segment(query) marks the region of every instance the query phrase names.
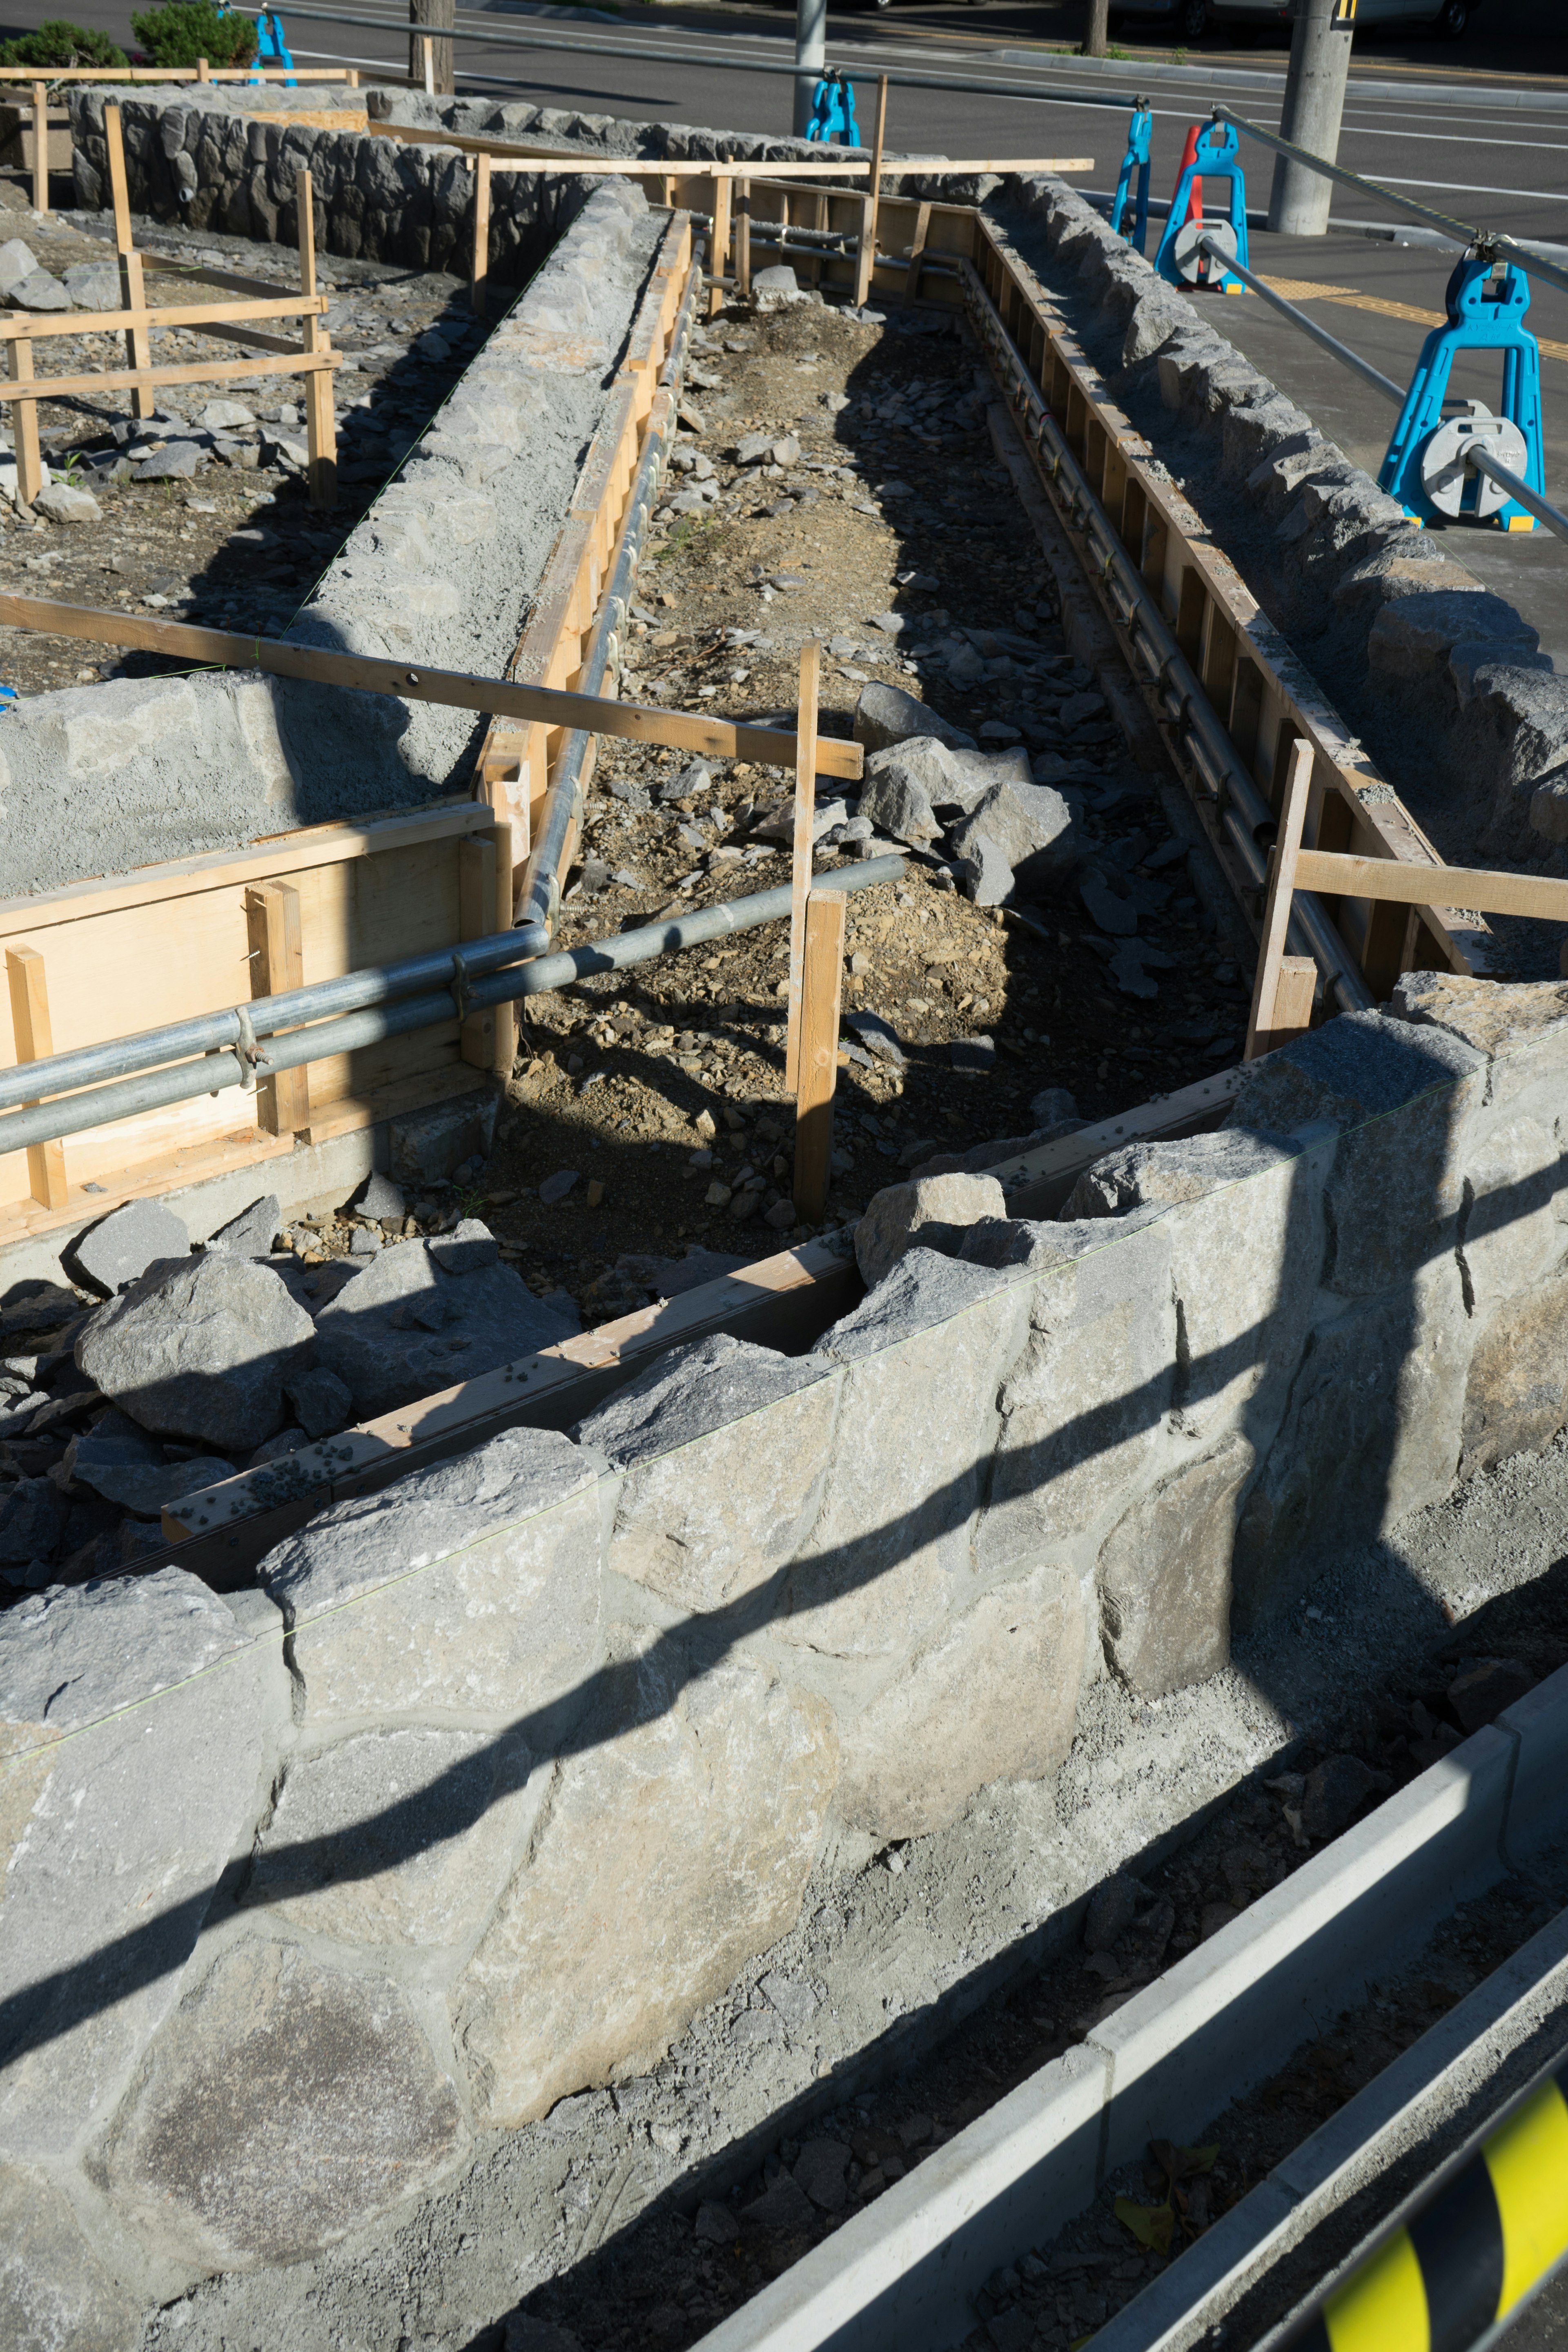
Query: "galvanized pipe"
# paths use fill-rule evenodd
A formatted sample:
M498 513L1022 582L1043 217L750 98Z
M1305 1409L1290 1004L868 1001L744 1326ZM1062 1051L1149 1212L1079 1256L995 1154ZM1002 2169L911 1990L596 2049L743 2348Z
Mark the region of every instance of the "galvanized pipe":
M273 1037L254 1066L237 1044L184 1063L0 1116L0 1155L232 1087L251 1086L258 1072L268 1076L452 1020L458 1008L444 990L353 1013ZM464 992L462 1010L480 1010L570 984L593 973L619 971L785 917L791 908L791 886L786 885L569 950L540 956L476 978ZM814 887L850 893L899 878L906 869L902 856L886 856L821 878ZM24 1076L33 1086L48 1065L28 1065Z
M1486 446L1484 441L1479 439L1465 447L1465 462L1489 477L1505 489L1512 499L1542 521L1561 537L1568 540L1568 517L1534 490L1510 469L1500 463Z
M577 690L598 697L631 602L643 535L654 502L675 413L673 401L666 419L651 424L623 520L616 560L591 635L587 656L578 677ZM559 906L559 870L572 824L581 816L584 804L583 770L592 738L586 730L569 730L560 748L537 838L531 850L516 909L518 924L551 929ZM679 388L703 277L700 247L694 253L683 298L660 377L660 387L671 390Z
M972 265L961 265L972 303L980 305L983 330L1002 359L1027 411L1031 436L1049 452L1051 476L1069 492L1070 520L1087 539L1100 573L1139 659L1180 731L1205 787L1218 803L1221 823L1252 885L1262 890L1267 881L1267 849L1277 822L1237 752L1158 605L1093 493ZM1369 1010L1374 1000L1316 893L1298 892L1293 900L1291 939L1312 956L1344 1011Z
M1217 237L1206 235L1199 240L1200 249L1215 258L1317 343L1396 406L1402 406L1405 396L1402 388L1312 320L1306 312L1273 290L1229 251Z
M549 936L538 927L517 929L340 977L247 1003L242 1009L252 1035L258 1036L410 995L438 983L459 990L467 978L488 973L546 949ZM0 1071L0 1109L194 1055L236 1046L242 1042L241 1007L235 1007Z

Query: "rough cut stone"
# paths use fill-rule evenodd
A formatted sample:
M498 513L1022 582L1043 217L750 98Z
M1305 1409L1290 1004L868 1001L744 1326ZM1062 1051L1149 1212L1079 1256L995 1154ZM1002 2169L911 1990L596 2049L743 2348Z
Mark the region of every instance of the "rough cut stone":
M847 2143L825 2137L805 2141L794 2168L794 2179L818 2209L830 2213L842 2212L848 2200L845 2175L853 2152Z
M63 1536L69 1505L56 1485L46 1476L19 1479L0 1493L0 1565L20 1567L52 1557Z
M1025 892L1037 892L1075 864L1079 851L1071 813L1063 796L1052 787L1015 782L992 785L950 835L950 846L955 858L967 858L981 837L990 840L1011 868L1017 887Z
M433 1239L428 1245L431 1257L445 1274L465 1276L499 1264L500 1245L490 1229L477 1218L464 1217L451 1233Z
M1109 1654L1119 1675L1141 1696L1156 1696L1205 1679L1228 1663L1231 1574L1238 1494L1253 1465L1253 1448L1245 1439L1234 1437L1205 1461L1187 1465L1164 1481L1120 1520L1100 1552L1099 1571L1103 1627Z
M282 1222L280 1204L277 1195L263 1195L210 1236L205 1246L210 1250L225 1250L235 1255L254 1259L265 1258L272 1253Z
M953 1173L922 1178L888 1188L875 1195L855 1230L857 1263L868 1287L879 1283L918 1239L921 1248L955 1248L964 1229L984 1217L1004 1217L1006 1201L997 1179L986 1175Z
M304 1366L314 1341L314 1327L275 1273L263 1265L220 1251L178 1263L160 1262L96 1315L76 1342L78 1367L135 1421L161 1433L201 1441L228 1452L248 1452L283 1424L283 1382Z
M661 1663L640 1662L628 1720L606 1722L561 1766L546 1822L460 1980L453 2006L458 2043L468 2070L477 2118L488 2128L514 2128L579 2088L649 2066L694 2012L727 1987L741 1966L792 1927L817 1851L837 1771L837 1748L826 1706L734 1657L682 1681L672 1644L660 1643Z
M558 1720L569 1720L584 1698L583 1682L598 1660L600 1507L594 1486L603 1468L599 1456L554 1433L516 1428L455 1461L411 1474L389 1490L333 1506L268 1554L258 1571L293 1629L293 1654L306 1718L425 1707L515 1722L532 1744L542 1748Z
M712 1611L763 1584L788 1560L816 1517L832 1430L838 1382L835 1368L817 1357L789 1358L721 1333L672 1351L578 1425L572 1434L626 1473L617 1507L612 1557L615 1569L686 1610Z
M62 1257L68 1272L86 1286L110 1297L140 1277L157 1260L184 1259L190 1252L190 1234L183 1221L159 1201L146 1200L127 1202L78 1237Z
M400 1946L422 1950L466 1943L479 1931L515 1864L546 1790L549 1770L521 1740L424 1726L363 1732L289 1763L275 1810L258 1848L251 1894L298 1927L352 1944Z
M487 1091L479 1091L392 1119L389 1126L390 1173L395 1183L414 1190L450 1178L458 1169L476 1154L487 1159L492 1147L497 1107L495 1096Z
M1568 1359L1562 1336L1568 1328L1568 1277L1558 1275L1501 1306L1475 1345L1468 1370L1463 1408L1459 1475L1467 1478L1518 1453L1541 1451L1568 1419Z
M402 1189L388 1177L374 1171L354 1197L353 1207L363 1217L384 1223L401 1223L406 1213L406 1198Z
M158 2023L180 2000L183 1972L227 1860L265 1802L268 1727L288 1722L288 1683L272 1611L255 1595L230 1605L186 1571L166 1567L132 1580L109 1579L27 1599L0 1615L0 1717L6 1748L30 1751L8 1768L0 1794L0 1879L5 1885L0 1986L7 2014L5 2073L0 2074L0 2154L24 2159L63 2154L115 2099Z
M407 1995L384 1979L351 1976L288 1944L257 1938L226 1948L162 2032L148 2073L113 2133L103 2161L112 2192L193 2257L226 2268L300 2260L396 2204L432 2189L464 2156L468 2143L455 2088L432 2051Z
M902 688L874 682L862 688L856 709L853 731L855 740L872 751L919 738L934 739L949 748L976 749L974 739Z
M90 1429L73 1436L67 1447L64 1466L67 1476L142 1518L157 1518L164 1505L205 1486L234 1475L234 1464L216 1456L170 1463L157 1441L123 1413L112 1409L101 1414Z
M935 840L942 830L933 810L957 789L951 755L938 737L916 737L868 755L860 798L860 814L888 836L919 846Z
M1029 1576L992 1590L942 1628L863 1712L839 1727L844 1756L838 1805L846 1821L868 1832L879 1843L928 1834L956 1819L977 1790L995 1780L1040 1780L1058 1766L1072 1743L1084 1656L1085 1616L1075 1572L1044 1566Z
M87 525L102 520L102 509L92 493L58 481L43 488L33 500L34 510L58 525Z
M1061 1213L1063 1221L1118 1215L1140 1206L1163 1206L1194 1202L1221 1189L1244 1182L1299 1156L1300 1146L1235 1129L1167 1143L1131 1144L1105 1156L1079 1178Z
M1488 1099L1499 1108L1511 1101L1521 1086L1531 1086L1542 1078L1558 1082L1568 1069L1568 983L1510 985L1445 973L1415 972L1400 977L1387 1009L1393 1014L1417 1026L1439 1028L1492 1059Z
M512 1267L491 1262L474 1272L445 1270L433 1247L414 1240L381 1252L317 1318L318 1360L349 1386L359 1415L371 1418L411 1399L431 1394L553 1344L566 1334L560 1318L536 1298ZM458 1253L483 1257L486 1249L465 1236Z
M15 2352L135 2352L144 2336L138 2300L122 2293L110 2269L100 2262L64 2194L39 2172L0 2164L0 2340Z
M352 1417L353 1400L348 1385L329 1370L318 1365L286 1382L286 1392L305 1434L314 1440L342 1429Z

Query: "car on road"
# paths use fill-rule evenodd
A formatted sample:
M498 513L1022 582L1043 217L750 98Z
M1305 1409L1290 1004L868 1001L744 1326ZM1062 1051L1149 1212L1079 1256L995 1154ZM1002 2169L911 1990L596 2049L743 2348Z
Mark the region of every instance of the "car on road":
M1272 28L1289 33L1296 16L1295 0L1134 0L1134 5L1123 6L1112 0L1110 15L1116 23L1160 22L1185 41L1195 41L1207 30L1249 34ZM1358 33L1391 27L1429 27L1443 38L1462 37L1476 13L1479 0L1356 0L1355 28Z

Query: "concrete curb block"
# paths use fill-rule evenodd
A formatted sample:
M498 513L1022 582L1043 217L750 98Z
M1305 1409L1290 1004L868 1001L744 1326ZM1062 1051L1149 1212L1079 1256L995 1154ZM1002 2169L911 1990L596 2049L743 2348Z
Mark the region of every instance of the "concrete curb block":
M900 2352L917 2306L922 2340L936 2346L968 2331L967 2299L997 2264L1016 2255L1022 2232L1047 2237L1152 2136L1180 2137L1275 2071L1316 2025L1306 2003L1343 2005L1359 1999L1365 1978L1415 1948L1454 1908L1504 1875L1517 1767L1521 1777L1523 1834L1538 1844L1561 1823L1568 1796L1550 1819L1549 1779L1568 1732L1568 1667L1393 1797L1108 2020L1086 2042L1047 2065L704 2339L704 2352ZM1300 2205L1351 2166L1370 2128L1388 2130L1480 2029L1568 1955L1568 1928L1556 1922L1319 2133L1200 2242L1200 2278L1212 2284L1282 2229ZM1187 2340L1162 2334L1102 2334L1109 2352ZM1087 2105L1097 2082L1103 2086L1090 2159ZM1176 2293L1163 2277L1146 2291L1162 2313Z

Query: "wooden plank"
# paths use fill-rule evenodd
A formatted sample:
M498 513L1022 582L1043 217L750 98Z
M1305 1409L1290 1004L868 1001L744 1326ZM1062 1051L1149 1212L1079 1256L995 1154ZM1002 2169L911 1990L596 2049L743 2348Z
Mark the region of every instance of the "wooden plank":
M319 510L329 509L336 504L337 466L335 420L331 373L318 368L306 378L308 476L310 503ZM295 180L301 299L313 301L317 295L313 185L310 172L300 168ZM309 312L302 320L303 352L314 359L329 352L329 338L321 317Z
M6 950L6 962L17 1066L48 1058L54 1053L44 956L35 949L24 945ZM54 1140L26 1148L29 1189L33 1199L49 1209L58 1209L66 1202L67 1187L63 1142Z
M0 937L260 881L277 876L451 839L484 827L486 812L466 798L380 819L334 823L263 839L243 853L220 851L145 867L127 877L87 879L50 892L0 900Z
M781 766L795 765L796 748L794 733L574 693L437 670L404 668L390 662L123 614L0 593L0 625L163 653L200 664L251 669L348 688L605 734L713 756ZM837 738L824 738L816 751L819 772L852 782L863 774L862 747Z
M931 206L928 200L922 200L918 207L904 280L903 292L906 302L918 299L921 275L931 223Z
M35 342L55 337L120 331L134 327L211 327L223 321L302 317L313 311L323 314L331 299L324 295L245 300L216 305L175 305L146 306L95 315L89 325L79 311L66 316L39 316L10 310L0 313L0 331L6 338Z
M712 224L709 267L710 281L709 299L709 317L715 316L723 305L723 286L729 250L732 177L716 170L712 175L714 184L710 208Z
M89 1194L73 1179L61 1206L50 1209L29 1199L0 1202L0 1250L22 1241L33 1241L102 1217L127 1200L160 1197L174 1190L291 1155L294 1139L266 1137L251 1126L210 1138L203 1138L124 1170L103 1165L89 1175L95 1187Z
M858 257L857 282L857 304L863 303L869 295L876 257L888 100L888 76L879 75L868 205L863 216L860 252Z
M821 647L817 641L808 639L800 651L792 866L792 889L784 1092L797 1095L800 1082L805 919L813 867L813 834Z
M321 370L335 370L342 364L342 354L334 350L306 355L289 346L284 356L231 361L212 361L185 365L170 364L56 378L39 378L20 388L14 383L0 383L0 400L13 401L26 409L38 401L90 398L108 389L130 389L149 405L134 412L140 415L153 415L152 389L181 383L219 382L257 375L305 374ZM244 338L261 348L260 339ZM30 346L22 342L16 349L26 352ZM225 340L242 340L237 332ZM30 356L26 373L31 376Z
M142 257L135 251L126 179L120 106L110 103L105 106L104 116L116 251L120 269L121 309L134 312L145 308ZM132 414L141 420L151 416L156 408L143 378L152 360L147 332L133 327L126 331L127 388L132 389Z
M300 893L291 884L272 881L247 888L244 902L250 949L251 993L253 1000L279 994L305 986ZM268 1134L286 1136L307 1130L310 1124L309 1066L301 1066L257 1082L257 1124Z
M487 308L491 190L490 186L491 159L486 152L476 158L474 170L473 240L469 294L470 307L482 317Z
M497 888L497 843L492 835L468 835L458 845L458 941L491 937L495 928ZM460 1034L460 1053L463 1063L484 1071L493 1067L496 1024L492 1009L487 1008L470 1013L463 1020Z
M1313 958L1288 955L1280 958L1271 1022L1271 1050L1311 1031L1319 973Z
M837 1077L847 902L843 890L810 892L805 915L800 1045L797 1060L793 1198L798 1215L805 1223L818 1223L825 1214L831 1171L833 1104Z
M6 349L10 383L0 390L19 402L13 425L19 503L28 507L43 487L41 457L36 400L26 397L22 389L34 377L31 345L24 341L7 341Z
M1489 870L1438 866L1430 867L1340 853L1303 850L1298 859L1296 887L1327 895L1359 898L1425 908L1428 906L1568 922L1568 881Z
M752 204L750 180L741 179L735 184L734 210L735 250L734 287L736 299L742 302L749 301L751 293L751 224Z
M503 150L500 142L464 138L447 132L418 133L405 126L372 125L373 135L395 137L419 143L462 147L489 146L496 169L581 176L617 175L661 177L671 171L669 161L592 157L563 157L558 152L540 152L525 159ZM892 158L885 167L889 177L940 178L994 173L1010 174L1093 170L1092 157L1027 159L964 159L931 162ZM771 183L824 178L866 178L874 171L870 161L796 161L769 159L764 167ZM754 162L722 163L701 159L700 175L722 182L758 176L759 165Z
M47 85L41 81L35 81L33 88L34 151L33 172L33 204L35 211L41 216L47 216L49 212L47 145L48 141Z
M1267 1053L1286 1038L1277 1034L1277 998L1299 867L1302 833L1308 808L1313 765L1312 745L1300 740L1294 748L1275 848L1270 860L1267 897L1244 1055L1248 1061Z

